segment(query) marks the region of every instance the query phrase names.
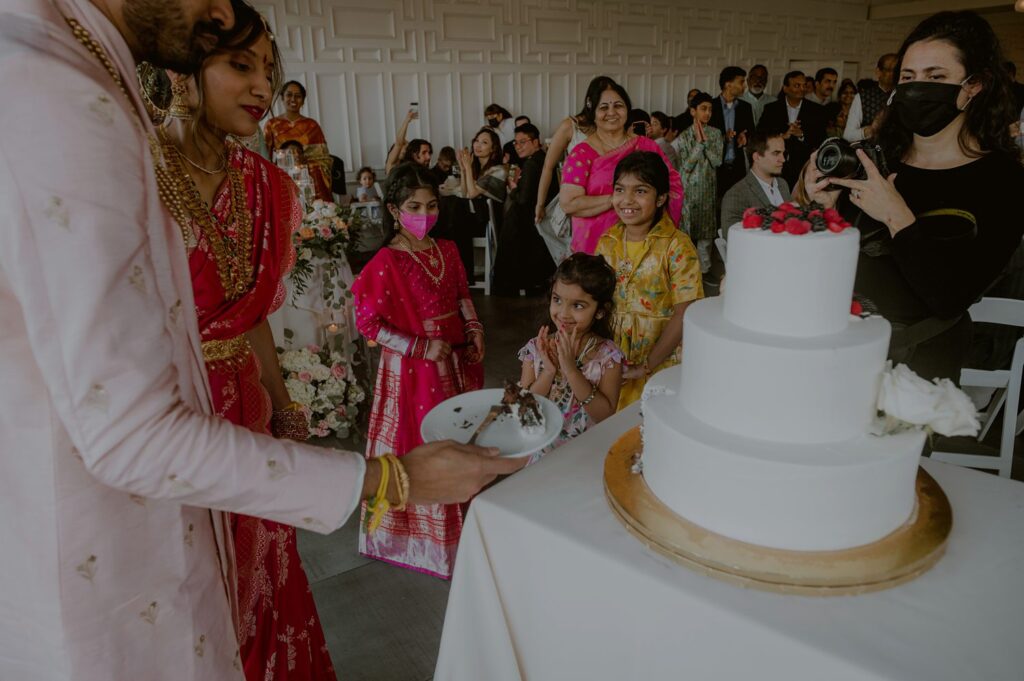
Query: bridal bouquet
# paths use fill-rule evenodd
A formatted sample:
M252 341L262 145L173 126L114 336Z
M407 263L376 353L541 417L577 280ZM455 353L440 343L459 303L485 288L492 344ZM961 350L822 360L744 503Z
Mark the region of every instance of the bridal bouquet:
M751 207L744 211L742 225L746 229L756 229L769 230L775 233L787 233L797 235L823 231L840 232L851 226L835 209L824 209L814 204L806 208L801 207L791 202L787 202L771 209Z
M359 406L365 399L365 393L340 353L325 347L312 345L296 350L278 350L286 387L292 399L301 404L309 419L310 437L325 437L333 435L343 439L348 437L354 429L359 413Z
M363 219L359 214L330 202L316 199L303 220L301 226L293 235L293 242L296 249L296 262L290 274L296 293L301 294L305 289L319 262L329 265L335 259L343 256L361 227Z

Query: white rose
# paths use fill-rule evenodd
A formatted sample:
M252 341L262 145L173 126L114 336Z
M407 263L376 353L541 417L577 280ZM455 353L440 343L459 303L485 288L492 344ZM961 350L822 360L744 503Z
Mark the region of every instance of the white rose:
M299 251L299 258L304 260L308 260L312 258L312 250L308 248L304 248Z
M332 376L329 368L325 367L321 363L312 367L311 373L315 381L326 381Z
M888 365L882 376L877 406L886 416L888 421L894 420L915 426L924 427L945 436L976 435L980 428L974 403L948 379L937 380L933 383L925 380L901 363L893 369ZM887 427L885 431L891 431L892 427Z

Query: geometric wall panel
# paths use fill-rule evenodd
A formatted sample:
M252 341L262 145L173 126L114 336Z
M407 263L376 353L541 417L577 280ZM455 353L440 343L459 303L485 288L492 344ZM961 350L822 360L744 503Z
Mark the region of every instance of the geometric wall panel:
M588 82L597 75L609 75L625 85L635 106L675 114L683 111L687 91L693 86L716 94L718 75L724 66L766 64L770 74L769 89L779 88L782 76L793 64L812 70L826 65L851 78L870 76L879 54L895 50L920 17L868 21L868 0L648 0L642 3L623 0L254 0L275 31L288 78L304 83L309 91L305 112L321 121L331 152L343 158L350 173L365 164L380 169L410 101L419 102L420 119L411 125L408 136L427 138L437 150L442 146L465 147L483 124L483 108L491 102L530 116L546 138L566 116L579 111ZM986 13L1008 56L1024 70L1024 13Z

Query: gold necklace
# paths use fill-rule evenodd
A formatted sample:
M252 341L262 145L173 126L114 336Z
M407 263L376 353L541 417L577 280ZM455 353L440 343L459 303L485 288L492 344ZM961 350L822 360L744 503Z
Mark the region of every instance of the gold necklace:
M75 19L70 17L63 17L71 29L75 38L102 64L131 105L132 110L135 111L134 104L120 74L109 58L103 46L92 36L90 32Z
M221 285L228 300L237 300L249 289L253 281L253 266L251 261L253 246L253 232L252 217L248 209L242 171L229 164L227 168L231 206L231 223L237 231L234 236L223 233L211 209L205 202L181 161L181 153L161 129L160 134L163 165L156 163L158 189L162 200L180 226L187 245L194 242L198 236L191 233L191 223L196 223L200 234L205 237L213 253Z
M411 256L421 267L435 285L440 285L444 278L446 270L446 265L443 254L433 239L428 237L431 246L428 250L427 263L423 261L413 249L410 240L403 234L399 235L405 243L406 247L405 249ZM438 275L434 274L427 265L428 261L431 267L438 267L438 258L440 263L440 271ZM437 257L435 257L432 252L437 249Z
M208 175L215 175L224 171L226 166L227 160L225 155L220 158L221 164L219 168L213 169L208 169L200 165L185 154L182 150L178 150L179 155L194 168Z

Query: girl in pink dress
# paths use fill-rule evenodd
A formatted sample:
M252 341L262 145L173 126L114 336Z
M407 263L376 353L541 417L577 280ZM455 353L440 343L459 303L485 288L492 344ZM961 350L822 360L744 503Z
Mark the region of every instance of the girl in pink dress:
M380 346L381 354L368 429L367 457L374 458L390 452L400 457L421 443L420 422L433 407L451 396L483 387L483 331L470 297L466 274L454 243L445 240L435 241L427 235L436 222L439 210L437 183L427 169L409 163L392 172L384 199L386 228L394 231L390 242L371 259L353 284L357 326L363 335ZM454 505L410 506L404 511L388 511L372 534L360 528L360 551L363 555L446 579L450 578L463 521L463 508Z

